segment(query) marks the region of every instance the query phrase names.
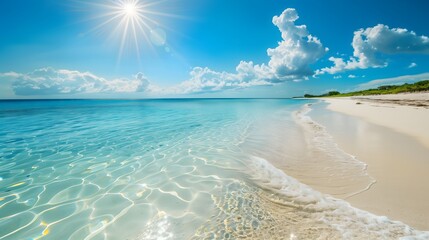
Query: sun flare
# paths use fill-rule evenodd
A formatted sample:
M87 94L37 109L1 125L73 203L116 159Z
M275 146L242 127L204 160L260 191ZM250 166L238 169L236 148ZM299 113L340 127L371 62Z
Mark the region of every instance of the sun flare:
M130 50L139 56L141 48L146 46L152 48L167 45L165 29L170 29L161 23L162 18L169 17L177 18L181 16L174 15L161 11L163 1L155 0L118 0L100 1L88 4L95 6L98 13L94 18L101 21L94 30L107 32L109 36L108 40L113 40L119 42L120 46L119 53L119 61L126 48Z
M136 3L125 3L123 6L123 13L128 17L135 17L138 13L138 7L134 4Z

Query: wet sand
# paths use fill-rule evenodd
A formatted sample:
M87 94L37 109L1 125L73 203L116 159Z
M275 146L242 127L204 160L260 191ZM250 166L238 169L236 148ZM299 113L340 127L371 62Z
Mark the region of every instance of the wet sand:
M410 103L426 104L429 93L423 94L414 94L357 98L337 98L324 100L330 104L326 107L332 111L326 111L325 106L315 108L310 115L315 121L323 125L342 149L368 164L368 174L378 181L368 190L354 196L345 198L349 202L356 207L380 215L386 216L393 220L399 220L419 230L429 230L429 109L425 106L419 106Z

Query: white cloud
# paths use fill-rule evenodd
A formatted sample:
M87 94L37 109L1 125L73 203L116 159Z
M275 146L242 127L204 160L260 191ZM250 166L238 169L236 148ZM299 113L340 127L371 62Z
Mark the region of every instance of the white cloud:
M269 85L273 85L274 83L272 75L266 65L254 65L253 62L246 62L242 61L236 68L236 73L221 72L217 72L207 68L195 67L190 73L191 77L190 79L179 84L179 85L161 90L165 94L182 94L206 92L217 91L238 88L245 88L254 86Z
M28 96L31 95L53 95L66 94L89 93L120 93L141 92L150 90L150 83L141 73L137 74L133 79L118 79L108 80L88 72L83 72L67 70L58 70L51 68L42 68L26 74L17 73L13 72L0 74L0 78L7 78L12 79L12 88L16 95Z
M314 74L312 69L311 71L310 65L314 63L322 57L327 51L318 38L311 35L307 29L306 25L295 25L295 21L299 19L299 17L295 9L288 8L279 16L275 16L273 19L273 24L277 26L281 32L283 41L280 42L278 47L274 49L268 49L267 52L271 59L268 64L269 66L279 79L300 78Z
M429 54L429 38L426 36L418 36L415 32L400 28L389 28L388 26L381 24L376 25L376 26L365 29L360 29L354 33L354 36L352 44L354 51L353 56L346 60L342 58L332 57L328 58L335 66L323 68L317 71L316 74L322 74L326 73L333 74L347 70L373 68L380 68L385 67L389 64L379 55L386 54Z
M417 67L417 64L413 62L407 67L409 68L413 68Z
M12 79L18 78L21 75L15 72L7 72L5 73L0 73L0 78L5 79L11 80Z
M354 75L350 74L352 75L348 75L348 78L353 78L351 79L356 78L358 77L355 75Z
M288 8L279 16L273 17L273 23L281 31L282 40L276 48L266 50L270 60L267 64L255 64L252 62L241 61L234 73L222 72L217 72L207 68L195 67L190 74L192 78L170 89L163 90L170 93L189 93L215 91L237 88L244 88L253 86L272 85L285 81L294 81L306 79L314 73L310 66L322 57L328 50L322 44L319 39L311 35L308 31L306 25L294 25L299 17L296 9Z
M380 86L387 85L398 85L406 83L412 83L424 80L429 80L429 71L428 73L424 73L415 75L407 75L390 78L372 80L372 81L358 85L359 90L360 89L367 89L376 88Z

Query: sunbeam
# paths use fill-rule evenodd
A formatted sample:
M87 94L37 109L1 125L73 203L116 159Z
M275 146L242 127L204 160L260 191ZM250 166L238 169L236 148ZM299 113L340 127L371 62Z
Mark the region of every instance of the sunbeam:
M112 0L108 1L87 3L95 7L97 13L92 19L99 21L98 25L91 31L99 31L108 32L110 39L116 39L119 43L118 63L127 49L131 49L137 56L140 60L140 54L143 44L153 50L157 47L167 45L167 36L164 30L159 29L171 29L159 21L158 17L177 18L183 18L180 16L171 14L160 11L160 4L165 2L163 1L138 0Z

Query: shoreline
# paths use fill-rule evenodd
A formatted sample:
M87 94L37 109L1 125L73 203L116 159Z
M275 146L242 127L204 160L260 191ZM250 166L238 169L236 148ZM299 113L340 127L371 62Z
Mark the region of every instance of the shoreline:
M409 103L421 102L429 104L429 93L424 94L402 94L386 96L368 96L356 98L320 98L328 105L322 109L316 109L316 113L310 114L311 118L316 122L324 126L337 143L340 148L353 155L368 165L367 173L377 181L371 188L358 194L343 199L349 202L356 207L379 215L383 215L395 220L401 221L419 230L429 230L429 185L429 176L426 171L429 167L429 126L424 126L429 120L429 109L425 106L417 106Z

